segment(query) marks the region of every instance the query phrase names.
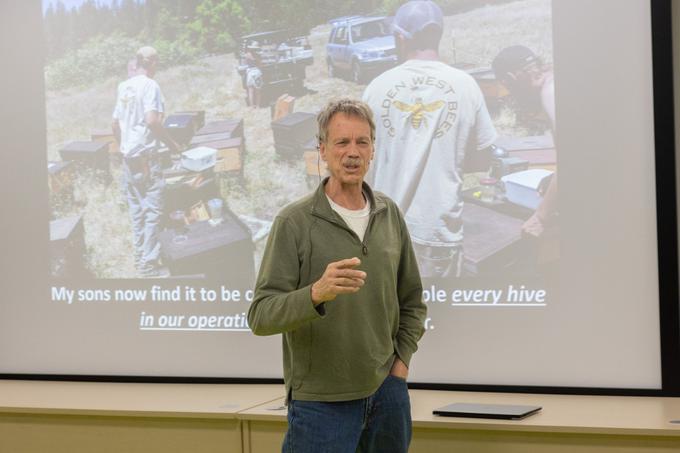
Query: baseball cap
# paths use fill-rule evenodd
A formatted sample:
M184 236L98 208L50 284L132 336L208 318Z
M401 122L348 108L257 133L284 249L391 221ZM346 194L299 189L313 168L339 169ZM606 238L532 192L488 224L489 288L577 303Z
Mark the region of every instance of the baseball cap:
M492 68L497 77L503 77L507 74L520 70L526 67L530 64L538 61L538 58L534 52L525 46L519 45L503 48L494 59L492 63Z
M147 60L154 58L158 56L156 49L150 46L144 46L139 49L138 50L136 54L137 58L141 58Z
M401 6L396 13L392 25L394 31L396 31L406 38L411 39L413 35L423 30L430 25L435 25L443 30L443 15L439 6L434 2L427 0L411 0Z

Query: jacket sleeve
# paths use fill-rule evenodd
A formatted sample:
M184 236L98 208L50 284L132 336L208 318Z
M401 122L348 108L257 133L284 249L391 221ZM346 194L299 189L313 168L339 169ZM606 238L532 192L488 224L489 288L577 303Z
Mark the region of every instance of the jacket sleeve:
M399 300L400 312L399 328L397 333L395 351L397 355L408 368L412 355L417 349L417 343L425 331L424 325L427 309L422 300L422 284L414 251L411 243L410 236L402 216L398 213L402 239L400 260L398 271L397 292Z
M315 307L311 299L311 284L300 288L300 263L298 247L298 240L294 227L289 219L282 217L277 217L273 224L266 246L255 287L254 298L248 313L248 321L250 329L257 335L271 335L294 330L308 322L323 316L325 312L322 305Z

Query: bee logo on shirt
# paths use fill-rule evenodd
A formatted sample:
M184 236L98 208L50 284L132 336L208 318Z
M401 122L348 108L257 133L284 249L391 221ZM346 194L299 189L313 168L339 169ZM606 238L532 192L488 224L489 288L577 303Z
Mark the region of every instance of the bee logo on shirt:
M422 123L427 127L427 122L426 113L433 112L439 109L445 105L445 102L440 100L427 104L423 104L422 98L416 98L414 104L410 105L397 100L394 101L394 106L404 112L410 113L409 118L414 129L419 129Z
M400 80L388 86L387 90L384 94L376 111L376 118L381 129L385 130L388 137L395 137L399 134L406 134L410 131L427 131L432 127L433 139L441 138L451 131L458 118L458 94L449 81L442 78L423 75L418 75L406 80Z
M123 110L127 110L129 105L135 100L135 91L132 87L127 87L125 91L122 95L120 99L120 101L122 105Z

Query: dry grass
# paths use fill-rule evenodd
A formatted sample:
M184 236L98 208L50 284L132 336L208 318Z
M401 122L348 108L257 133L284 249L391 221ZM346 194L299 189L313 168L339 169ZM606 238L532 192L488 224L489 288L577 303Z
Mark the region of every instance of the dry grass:
M524 45L530 48L547 63L552 63L552 35L551 0L522 0L497 6L487 6L461 14L445 18L445 29L440 50L444 60L453 63L472 63L478 66L489 67L494 57L505 47L512 45Z
M303 161L287 162L276 158L271 130L269 109L245 107L245 94L236 71L236 61L233 54L207 57L195 64L175 67L159 72L156 77L165 95L167 111L206 110L206 120L228 117L243 117L247 150L243 183L234 178L225 179L220 186L230 209L239 214L270 221L281 207L309 192ZM487 67L500 49L510 44L523 44L532 48L548 62L552 62L551 9L549 0L524 0L494 7L484 7L445 19L445 31L440 50L445 62L468 62ZM56 213L62 215L80 213L84 215L89 270L98 278L134 278L130 225L126 209L120 207L119 168L112 167L113 183L106 187L87 174L77 179L74 204ZM86 89L51 92L47 95L48 144L47 154L50 160L59 160L58 149L67 142L74 140L89 140L90 130L110 127L117 82L123 78L122 74ZM296 100L295 111L317 112L330 98L344 96L361 97L364 87L342 79L326 79L325 48L331 26L324 24L313 29L309 38L314 50L315 63L307 69L307 87L314 92ZM493 119L501 132L522 133L511 110L505 108ZM261 241L257 246L256 259L258 264L263 245Z

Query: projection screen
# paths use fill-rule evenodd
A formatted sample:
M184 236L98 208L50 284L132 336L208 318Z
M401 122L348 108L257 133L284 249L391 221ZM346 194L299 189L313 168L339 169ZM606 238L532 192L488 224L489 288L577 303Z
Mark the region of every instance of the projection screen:
M316 152L316 114L330 98L383 96L381 107L403 110L402 124L384 124L380 109L374 112L378 130L440 127L455 96L427 106L418 97L419 86L448 81L405 79L397 97L366 93L373 78L399 64L390 26L398 2L339 2L205 1L43 1L43 26L34 40L15 44L44 54L44 88L26 81L25 95L44 104L44 126L35 129L46 145L23 156L21 165L1 167L6 176L21 170L33 202L12 221L28 225L2 240L6 256L18 256L9 274L0 320L0 374L255 378L282 378L280 337L254 337L245 320L271 222L282 207L314 190L327 173ZM427 329L411 365L410 380L419 383L661 389L661 373L653 93L650 3L633 0L497 0L441 1L445 16L439 58L475 80L492 122L485 134L498 149L485 167L470 172L462 161L458 167L460 190L439 195L462 205L459 234L462 262L460 275L425 271L423 299L428 307ZM137 76L135 53L141 46L153 46L160 57L155 79L161 89L165 131L182 146L179 153L159 146L158 167L138 173L156 182L158 206L147 209L142 220L130 197L131 184L112 128L122 96L118 85ZM371 174L368 181L398 201L411 227L440 216L439 200L413 207L399 193L400 183ZM517 87L491 67L495 58L510 46L520 46L533 86ZM150 273L144 254L155 252L144 243L143 229L152 227L157 253ZM539 227L531 219L544 207L548 213ZM412 240L427 248L428 241L412 228ZM466 154L473 158L481 143L468 143ZM25 192L2 193L3 200L14 200ZM387 155L377 140L376 161ZM223 2L233 9L210 8Z

